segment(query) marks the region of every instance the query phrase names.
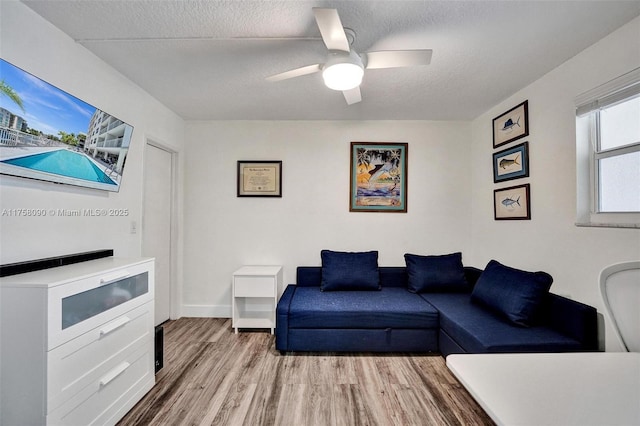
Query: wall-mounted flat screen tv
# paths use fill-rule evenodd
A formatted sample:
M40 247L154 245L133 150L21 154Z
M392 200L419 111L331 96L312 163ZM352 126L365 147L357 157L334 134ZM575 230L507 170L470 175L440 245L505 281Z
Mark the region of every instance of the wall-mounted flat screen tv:
M120 187L133 130L132 126L13 65L0 58L0 174L8 175L117 192Z

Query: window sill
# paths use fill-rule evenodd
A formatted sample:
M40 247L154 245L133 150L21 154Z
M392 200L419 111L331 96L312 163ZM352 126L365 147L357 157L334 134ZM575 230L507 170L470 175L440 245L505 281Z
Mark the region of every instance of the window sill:
M576 222L574 226L581 227L586 227L609 228L633 229L640 229L640 224L626 223L605 223L583 222Z

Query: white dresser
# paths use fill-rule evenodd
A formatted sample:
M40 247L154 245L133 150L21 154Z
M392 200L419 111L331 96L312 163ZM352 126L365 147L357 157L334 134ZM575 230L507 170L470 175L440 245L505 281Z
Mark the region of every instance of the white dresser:
M147 258L132 259L108 257L59 267L0 278L0 425L76 425L115 424L155 384L154 367L154 260Z

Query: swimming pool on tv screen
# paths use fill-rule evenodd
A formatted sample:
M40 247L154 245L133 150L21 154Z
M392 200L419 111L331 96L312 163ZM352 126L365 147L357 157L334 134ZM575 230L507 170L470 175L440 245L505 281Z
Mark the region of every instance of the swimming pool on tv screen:
M118 184L110 178L95 164L83 154L72 152L68 150L63 149L54 151L30 155L26 156L2 161L3 163L48 173L94 182L116 185Z

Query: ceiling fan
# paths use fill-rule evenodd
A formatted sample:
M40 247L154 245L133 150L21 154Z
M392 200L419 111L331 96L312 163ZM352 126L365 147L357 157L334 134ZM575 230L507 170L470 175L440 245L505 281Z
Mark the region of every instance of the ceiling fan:
M305 66L267 77L267 81L274 82L310 74L321 71L325 85L331 89L343 92L346 102L350 105L362 101L360 86L364 74L364 70L429 65L433 51L429 49L377 51L359 54L350 46L356 36L352 29L343 28L340 18L336 9L324 8L313 8L314 16L324 42L329 52L325 63Z

